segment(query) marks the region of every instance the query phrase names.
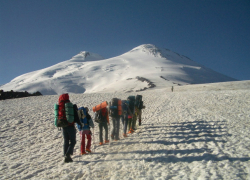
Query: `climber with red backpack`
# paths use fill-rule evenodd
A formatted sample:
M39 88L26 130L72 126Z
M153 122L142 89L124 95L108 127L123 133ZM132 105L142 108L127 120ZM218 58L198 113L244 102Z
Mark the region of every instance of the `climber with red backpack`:
M64 146L63 150L65 159L64 158L64 163L73 162L71 155L73 155L74 145L75 147L76 141L76 130L74 125L75 121L81 128L82 124L79 119L78 114L78 109L76 105L71 103L69 99L69 95L67 94L63 94L59 96L58 104L55 104L55 126L63 129Z

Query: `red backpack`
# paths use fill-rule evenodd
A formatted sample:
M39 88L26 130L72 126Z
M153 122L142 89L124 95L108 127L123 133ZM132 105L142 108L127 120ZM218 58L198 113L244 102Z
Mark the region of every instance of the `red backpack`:
M74 122L72 123L70 123L67 121L65 109L65 103L71 102L69 100L69 95L67 94L63 94L61 95L60 96L58 102L59 106L58 104L58 114L57 127L64 127L69 126L74 124Z

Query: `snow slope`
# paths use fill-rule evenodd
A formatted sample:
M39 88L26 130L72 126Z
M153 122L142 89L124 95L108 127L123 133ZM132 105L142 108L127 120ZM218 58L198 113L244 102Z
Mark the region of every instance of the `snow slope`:
M96 123L93 131L94 139L91 149L95 152L90 155L79 156L79 142L80 138L77 134L77 142L73 157L74 163L63 164L63 141L62 132L57 130L53 124L54 114L52 105L58 101L58 95L22 98L0 101L0 155L0 179L58 179L62 180L75 179L107 179L111 180L124 179L128 180L137 179L149 180L154 179L227 179L250 179L250 127L249 123L250 113L250 81L236 81L238 82L191 85L175 87L173 94L170 88L150 90L141 92L146 108L143 112L142 119L142 124L135 133L126 138L121 137L121 141L113 142L102 146L98 145L98 137L99 131ZM113 96L124 99L130 95L136 95L137 93L127 93L117 92L115 93L98 93L70 94L70 100L80 106L86 106L91 107L105 100L110 101Z
M1 89L6 90L23 91L34 92L39 91L44 95L50 95L61 94L66 92L71 93L78 93L109 92L133 92L148 88L149 84L145 81L140 81L135 77L141 77L145 78L156 86L154 89L159 89L172 86L190 84L212 83L216 82L233 81L234 79L221 74L198 64L186 57L165 49L161 49L151 44L146 44L137 47L128 52L116 57L105 59L99 55L84 51L68 60L57 64L50 67L25 74L15 78L10 82L2 86Z

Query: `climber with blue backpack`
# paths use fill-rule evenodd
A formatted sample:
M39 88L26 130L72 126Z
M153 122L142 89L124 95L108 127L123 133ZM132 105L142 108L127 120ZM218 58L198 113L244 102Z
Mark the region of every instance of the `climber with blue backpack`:
M88 112L89 112L88 108L86 107L80 107L78 110L78 114L80 121L82 124L82 126L78 124L77 127L80 133L81 144L80 155L82 155L86 154L86 152L91 153L91 149L90 151L91 145L91 136L92 134L90 128L94 128L94 124L91 117ZM86 150L85 152L85 137L86 135L87 141Z

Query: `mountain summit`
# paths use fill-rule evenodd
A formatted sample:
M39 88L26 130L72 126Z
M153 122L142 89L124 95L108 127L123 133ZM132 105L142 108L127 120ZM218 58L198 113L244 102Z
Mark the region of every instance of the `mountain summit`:
M128 52L116 57L105 59L101 56L97 54L85 51L83 51L73 57L69 60L56 64L50 67L18 76L10 82L2 86L1 89L6 90L23 91L34 92L39 91L45 95L49 95L66 93L82 93L105 92L129 92L145 90L152 88L164 88L177 85L196 84L232 81L236 80L207 68L195 62L184 56L167 49L162 49L150 44L145 44L134 48Z
M130 51L128 51L132 53L135 52L143 52L149 54L147 55L152 55L156 57L161 57L161 50L154 45L150 44L143 44L145 45L141 45L139 46L134 48Z
M74 56L70 59L70 61L75 62L91 61L101 60L104 59L103 57L97 54L85 51L83 51L78 54Z

